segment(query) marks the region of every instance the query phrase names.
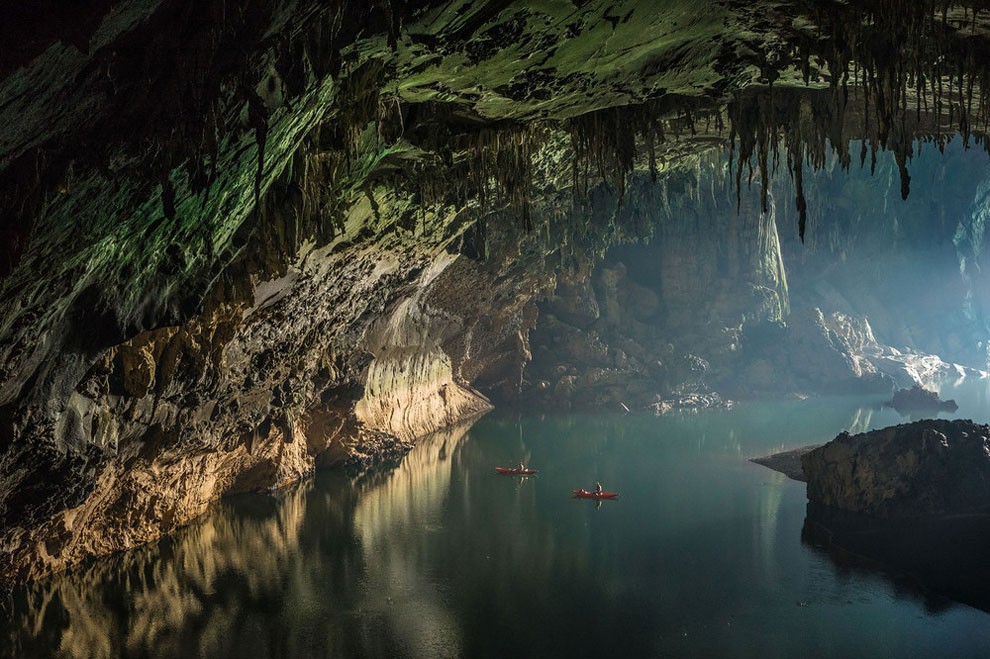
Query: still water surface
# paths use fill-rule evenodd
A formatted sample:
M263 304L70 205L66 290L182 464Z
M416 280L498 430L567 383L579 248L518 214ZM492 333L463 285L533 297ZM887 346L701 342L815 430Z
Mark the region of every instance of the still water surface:
M2 653L20 657L510 657L990 657L990 614L919 593L886 574L837 566L824 553L800 542L806 502L803 486L746 459L829 439L842 430L860 431L906 421L892 410L874 407L880 399L824 398L802 401L747 402L731 410L680 416L596 415L525 417L492 414L472 427L440 435L420 444L396 470L355 480L331 471L285 493L243 496L222 503L203 520L155 546L106 559L13 594L0 611ZM972 381L942 392L960 403L958 417L990 422L990 384ZM604 503L569 498L572 488L591 487L597 478L621 499ZM522 461L541 470L537 478L496 477L493 467Z

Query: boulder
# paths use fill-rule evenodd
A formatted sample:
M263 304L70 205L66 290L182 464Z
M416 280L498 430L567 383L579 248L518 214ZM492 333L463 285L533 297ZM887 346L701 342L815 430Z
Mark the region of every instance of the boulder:
M915 384L911 389L900 389L894 393L893 398L886 405L895 409L902 414L908 414L913 412L930 413L941 411L955 412L959 407L954 400L942 401L937 392L927 389Z
M560 283L546 306L547 312L551 313L565 323L578 328L587 328L600 318L599 304L594 290L589 281L568 284Z
M802 457L802 469L808 481L808 501L833 508L880 518L902 518L980 513L990 513L990 427L965 420L946 420L930 419L855 435L841 433L834 440Z

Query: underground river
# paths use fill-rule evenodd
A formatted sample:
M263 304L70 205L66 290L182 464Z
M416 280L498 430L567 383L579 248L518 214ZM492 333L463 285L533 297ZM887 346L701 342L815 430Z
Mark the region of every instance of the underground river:
M842 430L857 432L908 421L873 398L824 397L804 400L744 402L731 409L660 417L647 414L522 417L496 412L474 424L423 440L396 469L355 476L331 470L286 491L242 496L221 502L203 519L156 545L86 564L69 573L14 591L2 604L3 653L18 657L384 657L629 656L840 657L981 656L990 645L990 614L922 591L883 569L849 568L801 539L806 501L803 484L747 460L773 451L827 441ZM960 406L954 417L990 422L990 381L972 380L942 387L942 398L955 398ZM603 504L570 498L571 489L592 487L596 478L621 497ZM495 476L493 467L523 461L541 472L526 479Z

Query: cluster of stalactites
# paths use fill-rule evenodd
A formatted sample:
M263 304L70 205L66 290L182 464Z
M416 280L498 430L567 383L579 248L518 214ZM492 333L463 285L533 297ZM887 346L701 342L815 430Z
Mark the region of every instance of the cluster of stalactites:
M224 0L205 0L189 3L164 3L149 18L118 38L120 43L94 51L78 78L96 98L106 98L106 110L75 132L71 141L56 136L19 154L6 154L0 187L0 205L8 211L0 220L0 279L15 266L35 222L74 171L92 170L103 174L115 187L123 180L133 181L150 195L160 189L162 215L170 221L177 219L177 180L206 203L217 178L221 151L230 148L244 131L250 134L257 144L256 203L260 200L270 117L279 96L289 104L312 86L312 80L338 74L341 48L368 22L395 22L386 0L374 0L356 9L341 1L296 3L290 10L274 0L253 3L250 11Z
M799 235L803 241L807 220L807 206L803 189L804 168L809 165L816 170L824 166L829 151L835 151L844 170L853 162L848 142L861 139L860 165L870 156L871 171L875 168L878 149L892 152L899 169L903 199L910 193L910 177L907 165L919 140L942 147L957 133L989 150L990 94L990 23L981 22L981 8L940 0L877 0L851 4L804 2L804 13L816 28L789 34L791 57L779 58L777 71L763 71L770 85L738 91L723 108L730 127L728 139L738 198L745 173L749 184L758 174L763 212L767 211L769 181L783 160L794 182ZM621 196L626 175L632 171L644 147L648 152L651 172L656 173L656 146L666 138L663 125L675 116L692 134L722 129L722 111L714 105L672 96L637 106L605 109L569 121L574 149L575 193L585 190L591 173L614 184ZM800 69L807 85L804 89L772 84L789 68Z
M877 148L892 151L900 173L902 198L907 198L911 187L907 164L911 158L916 140L934 142L941 149L952 135L960 133L967 145L973 137L987 149L990 144L985 138L990 120L990 48L988 25L981 21L981 3L962 3L945 0L875 0L855 3L807 3L806 11L816 26L814 31L793 34L796 65L800 66L806 83L811 82L813 61L818 63L831 94L817 99L814 108L802 114L795 106L781 107L777 98L762 102L763 116L754 117L751 107L738 107L732 133L740 138L740 159L751 155L743 141L755 138L757 154L765 154L774 137L783 137L790 171L794 174L801 240L807 222L800 170L806 157L815 169L823 165L827 142L837 151L843 168L848 168L851 158L848 146L850 138L864 139L859 162L864 165L868 150L871 157L871 170L875 169ZM765 155L759 156L766 198ZM768 137L762 132L776 124L780 128Z
M426 176L420 180L421 192L427 202L453 196L461 204L470 199L475 202L482 213L488 213L502 207L507 207L520 218L526 228L531 229L530 198L533 188L534 155L546 138L541 125L509 122L480 128L458 136L452 145L458 155L455 163L451 155L452 166L444 169L440 176Z
M589 181L597 179L609 182L622 200L627 175L635 169L641 149L645 149L651 178L656 181L658 169L658 147L667 141L669 136L678 139L685 135L721 133L723 129L723 114L712 102L670 94L638 105L608 108L573 118L568 121L566 127L570 134L573 151L573 183L576 196L586 195Z
M361 151L361 136L369 123L377 125L379 147L403 139L426 154L406 176L424 206L445 202L474 207L484 215L506 210L527 230L532 230L530 198L534 191L534 155L546 144L547 136L561 129L570 135L573 198L586 198L591 183L605 181L622 201L628 175L645 161L654 180L666 152L659 146L681 138L718 138L728 142L738 199L745 175L748 185L758 175L763 211L767 210L769 180L784 162L794 182L799 234L803 240L808 217L803 183L805 167L823 168L830 150L836 152L843 169L851 165L850 139L862 140L861 166L869 153L874 169L878 148L892 152L900 170L902 197L911 189L907 165L919 138L942 146L956 132L990 146L983 137L990 122L988 43L979 11L942 0L868 0L858 3L825 3L809 0L795 2L811 27L784 34L791 56L775 59L777 71L764 71L769 86L741 90L728 100L667 95L639 104L598 110L560 122L484 121L442 102L405 106L380 94L391 72L376 59L344 74L328 142L324 135L308 160L306 181L316 181L325 170L336 170ZM806 88L775 84L789 70L802 72ZM337 187L336 178L330 185L321 180L322 191ZM315 189L303 196L314 199Z

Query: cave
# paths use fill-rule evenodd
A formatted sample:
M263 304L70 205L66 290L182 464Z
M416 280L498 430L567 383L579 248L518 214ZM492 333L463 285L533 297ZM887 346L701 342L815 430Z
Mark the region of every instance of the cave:
M451 1L84 0L70 3L12 1L0 9L0 572L2 656L933 656L981 656L990 641L990 351L990 14L984 0L656 0Z

